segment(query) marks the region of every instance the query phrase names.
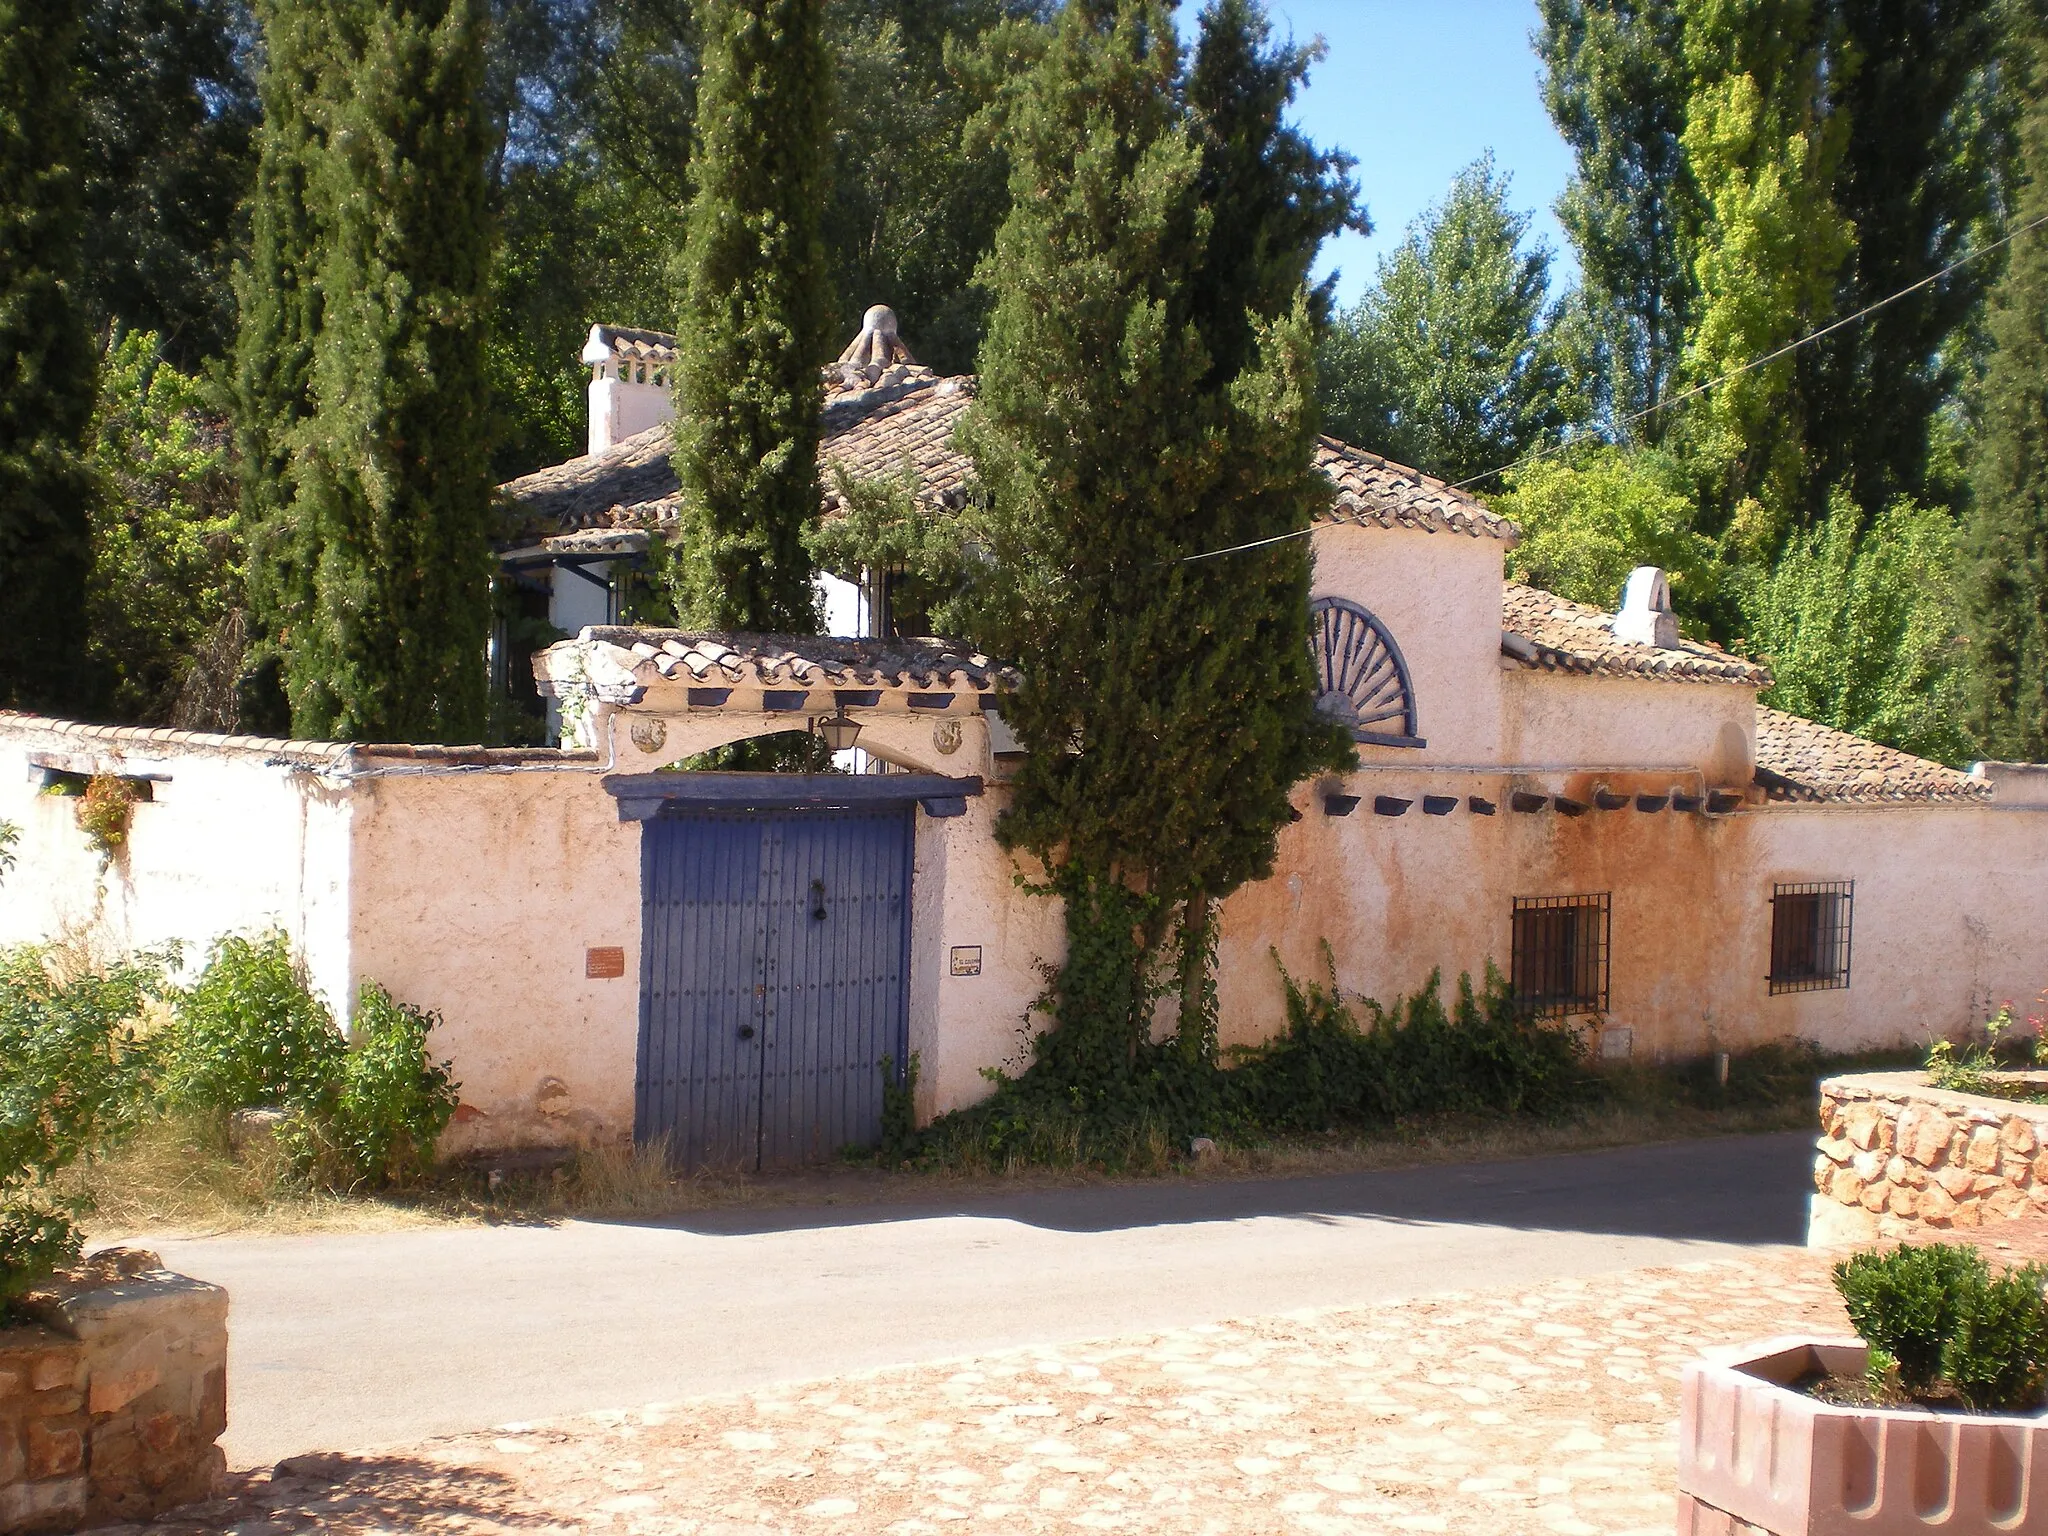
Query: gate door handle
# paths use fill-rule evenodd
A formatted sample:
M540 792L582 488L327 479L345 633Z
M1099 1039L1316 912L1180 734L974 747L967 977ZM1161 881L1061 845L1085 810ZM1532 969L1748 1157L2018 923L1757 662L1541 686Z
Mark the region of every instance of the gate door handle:
M754 1037L755 1031L753 1025L741 1025L738 1030L738 1038L742 1040L749 1040Z

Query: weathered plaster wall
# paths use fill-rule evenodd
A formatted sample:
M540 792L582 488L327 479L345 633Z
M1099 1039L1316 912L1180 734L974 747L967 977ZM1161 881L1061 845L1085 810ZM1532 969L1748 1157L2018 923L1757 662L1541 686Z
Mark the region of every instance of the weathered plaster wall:
M1313 533L1314 569L1311 595L1343 597L1367 607L1388 628L1409 668L1423 749L1360 747L1361 759L1394 763L1489 763L1499 761L1502 704L1499 667L1504 546L1499 540L1458 533L1321 524Z
M2033 997L2048 980L2048 901L2030 875L2048 861L2048 814L1973 806L1753 806L1729 816L1594 810L1578 818L1507 810L1510 782L1589 796L1588 775L1539 777L1363 772L1331 785L1363 798L1350 817L1325 816L1319 790L1296 793L1303 820L1284 830L1274 878L1238 892L1226 904L1218 967L1225 1042L1256 1040L1284 1025L1284 998L1269 946L1295 976L1323 978L1322 940L1332 945L1343 990L1389 1002L1442 968L1448 990L1460 972L1510 964L1513 897L1610 893L1613 907L1607 1049L1653 1059L1690 1056L1796 1035L1838 1050L1927 1039L1981 1019L1997 999ZM1771 996L1767 984L1773 882L1855 879L1851 987ZM1600 775L1624 793L1663 783L1669 775ZM1441 819L1421 813L1426 793L1457 795L1459 808ZM1416 801L1400 818L1372 814L1379 793ZM1472 793L1500 806L1491 818L1466 808Z
M1690 768L1704 772L1710 784L1743 787L1751 782L1755 756L1755 708L1752 690L1735 685L1609 677L1586 677L1516 668L1497 671L1504 699L1501 764L1545 767Z
M348 925L349 802L346 792L274 761L274 751L90 744L75 735L20 721L0 720L0 818L21 828L14 870L0 880L0 944L77 933L115 953L180 941L189 973L203 961L207 946L222 934L281 928L303 950L315 985L335 1004L348 994L351 972ZM105 866L76 823L77 798L42 794L43 772L28 762L30 753L61 756L82 771L155 774L152 802L136 804L125 854Z
M1064 934L1059 902L1021 890L1013 877L1021 867L994 842L993 823L1007 801L1007 790L995 785L980 799L970 799L966 816L935 820L919 813L914 877L910 1041L920 1058L919 1113L926 1118L977 1101L989 1091L981 1068L1019 1069L1030 1061L1028 1007L1045 987L1042 966L1063 956ZM979 948L980 974L953 976L950 955L955 945Z
M464 1106L442 1149L452 1155L473 1146L555 1145L623 1138L632 1132L640 975L640 830L621 821L596 772L522 771L394 775L358 780L351 898L356 976L381 983L400 999L443 1015L434 1048L454 1060ZM624 950L624 975L603 980L586 977L586 950L612 946Z

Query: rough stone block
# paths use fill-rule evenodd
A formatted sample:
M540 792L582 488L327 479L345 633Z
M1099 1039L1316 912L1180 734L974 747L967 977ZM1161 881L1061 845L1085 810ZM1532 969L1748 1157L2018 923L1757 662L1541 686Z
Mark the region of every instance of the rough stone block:
M1841 1204L1850 1206L1859 1205L1864 1191L1864 1183L1854 1175L1853 1169L1841 1168L1836 1171L1829 1192L1833 1199Z
M1907 1183L1912 1168L1902 1156L1895 1155L1886 1162L1884 1174L1887 1183L1902 1186Z
M84 1440L80 1427L31 1419L26 1427L26 1473L29 1480L38 1481L67 1476L80 1470L84 1463Z
M78 1388L83 1386L85 1374L84 1351L72 1346L45 1350L36 1357L30 1373L30 1388L38 1393L63 1388Z
M1976 1176L1960 1165L1952 1164L1936 1171L1932 1177L1932 1183L1942 1189L1953 1199L1964 1199L1972 1192Z
M2016 1115L2007 1118L2000 1129L2000 1140L2008 1150L2022 1157L2030 1157L2040 1146L2038 1134L2032 1122L2025 1117Z
M1896 1117L1888 1113L1879 1122L1876 1145L1879 1149L1888 1154L1896 1152L1898 1143Z
M21 1444L21 1430L12 1420L0 1419L0 1487L21 1479L25 1468L25 1458Z
M1908 1106L1900 1116L1898 1137L1901 1154L1914 1163L1927 1167L1938 1166L1945 1158L1955 1129L1946 1116L1932 1105L1914 1104Z
M1875 1104L1866 1101L1852 1104L1845 1110L1842 1119L1848 1138L1858 1150L1869 1150L1876 1144L1879 1128L1884 1119L1881 1109Z
M1975 1173L1986 1173L1997 1168L2000 1148L1998 1131L1989 1126L1979 1126L1971 1134L1968 1141L1965 1157L1966 1166Z
M1852 1143L1844 1136L1829 1136L1816 1143L1817 1149L1823 1156L1836 1163L1846 1163L1851 1161L1857 1153Z
M1879 1149L1874 1147L1856 1154L1851 1164L1857 1178L1866 1185L1883 1181L1889 1158Z
M84 1518L87 1506L87 1482L82 1476L65 1480L36 1483L23 1482L0 1486L0 1531L55 1529L77 1524Z
M2029 1202L2025 1191L2008 1186L1986 1196L1982 1205L1989 1215L2001 1220L2006 1220L2018 1215L2027 1209Z
M1888 1208L1893 1214L1909 1218L1917 1214L1921 1194L1912 1188L1904 1186L1892 1186L1889 1195Z
M161 1383L168 1353L169 1337L165 1328L154 1328L140 1336L116 1343L112 1338L103 1339L92 1365L89 1404L95 1415L118 1412Z
M1875 1213L1885 1211L1890 1195L1890 1187L1880 1182L1867 1184L1858 1200L1865 1210Z
M1831 1183L1836 1171L1836 1164L1825 1158L1817 1158L1813 1174L1814 1187L1817 1193L1824 1195L1829 1193Z
M1917 1213L1923 1221L1946 1223L1951 1219L1956 1206L1955 1200L1939 1180L1932 1182L1917 1194Z
M1959 1203L1950 1219L1955 1227L1973 1229L1983 1226L1983 1213L1977 1203Z

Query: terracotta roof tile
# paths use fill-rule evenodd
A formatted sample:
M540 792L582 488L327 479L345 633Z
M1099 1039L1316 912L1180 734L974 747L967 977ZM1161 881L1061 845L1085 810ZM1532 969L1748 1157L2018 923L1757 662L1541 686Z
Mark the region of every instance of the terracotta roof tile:
M575 640L562 642L552 650L608 648L616 665L649 681L647 668L663 679L718 686L881 688L982 692L1017 684L1017 671L955 642L930 638L875 639L699 632L627 626L591 627ZM544 652L536 660L536 676L552 675Z
M908 469L927 503L954 511L964 505L973 465L953 444L953 434L977 389L973 376L940 378L927 368L899 363L885 368L836 365L828 369L820 460L827 517L840 510L833 470L864 478L894 477ZM509 508L508 536L522 542L586 529L660 527L676 518L671 428L664 424L621 441L601 455L579 457L510 481L499 489ZM1318 519L1331 523L1459 533L1513 543L1519 535L1513 524L1442 482L1326 436L1317 443L1316 462L1333 484L1333 501Z
M145 754L164 751L248 754L297 762L339 762L344 759L421 761L469 765L571 764L594 760L590 753L549 748L520 748L427 744L371 744L272 738L223 734L162 727L130 727L98 725L0 709L0 735L53 737L67 746L85 751L102 750L111 758L131 750Z
M1993 791L1988 781L1812 721L1761 706L1757 711L1757 781L1770 800L1804 802L1930 802L1987 800Z
M1614 637L1611 614L1511 581L1503 590L1502 653L1530 668L1602 676L1627 676L1666 680L1738 684L1758 689L1770 686L1770 675L1763 666L1701 642L1682 639L1676 647L1646 646Z

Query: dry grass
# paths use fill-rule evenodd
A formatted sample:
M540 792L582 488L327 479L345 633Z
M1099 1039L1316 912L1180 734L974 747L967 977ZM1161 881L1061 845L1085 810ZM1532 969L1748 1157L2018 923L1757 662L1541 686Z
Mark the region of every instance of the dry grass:
M681 1176L669 1167L665 1147L617 1145L587 1150L557 1172L507 1175L493 1184L483 1166L450 1167L420 1189L377 1196L338 1196L299 1187L273 1158L236 1162L200 1125L176 1121L155 1122L114 1155L68 1175L68 1186L96 1201L88 1230L94 1244L147 1236L376 1230L435 1224L547 1223L570 1219L656 1219L721 1209L930 1202L1012 1190L1141 1182L1156 1177L1217 1181L1329 1175L1557 1154L1707 1136L1807 1129L1813 1117L1807 1105L1709 1109L1622 1104L1556 1124L1471 1118L1435 1120L1378 1132L1290 1138L1252 1147L1224 1147L1197 1162L1172 1160L1164 1138L1151 1133L1140 1166L1161 1171L1113 1176L1076 1166L922 1171L843 1163L767 1175L706 1171Z

